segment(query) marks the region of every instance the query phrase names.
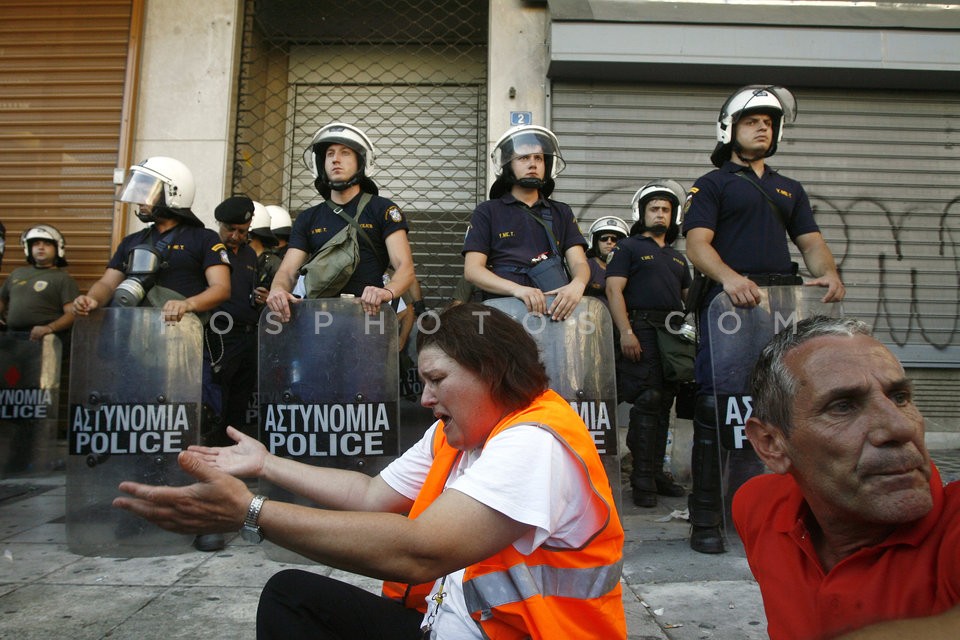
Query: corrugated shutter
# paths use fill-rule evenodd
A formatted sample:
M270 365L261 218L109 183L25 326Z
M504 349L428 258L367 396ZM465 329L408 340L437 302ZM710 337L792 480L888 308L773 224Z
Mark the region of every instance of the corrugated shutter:
M960 386L955 370L929 367L958 367L960 315L960 127L960 93L893 93L874 91L834 91L803 89L795 91L799 109L798 121L788 128L772 165L804 183L817 214L817 220L841 268L848 291L844 312L873 324L878 338L914 367L909 372L915 383L917 402L930 422L929 430L955 430L960 408L942 398L955 396ZM651 178L672 177L688 187L711 167L708 156L715 143L715 120L721 104L735 87L651 86L556 82L552 94L552 124L568 166L559 179L556 197L573 205L584 231L597 216L612 214L630 220L629 202L636 189Z
M102 274L110 254L114 209L113 169L118 165L124 83L133 0L20 1L8 0L0 4L0 216L8 230L8 246L1 278L24 261L18 242L21 231L35 223L49 223L59 228L66 238L69 269L84 291Z
M834 91L802 89L795 91L799 112L798 121L788 127L771 165L803 183L815 208L819 225L840 265L848 292L844 310L873 324L881 340L902 350L916 364L957 365L957 333L960 328L960 258L957 245L960 229L960 93L893 93L874 91ZM585 230L598 215L613 214L629 219L629 203L634 191L648 179L671 176L688 187L711 167L708 156L715 143L715 122L720 105L735 87L613 85L557 82L552 91L552 126L559 137L568 168L558 181L557 197L572 204Z

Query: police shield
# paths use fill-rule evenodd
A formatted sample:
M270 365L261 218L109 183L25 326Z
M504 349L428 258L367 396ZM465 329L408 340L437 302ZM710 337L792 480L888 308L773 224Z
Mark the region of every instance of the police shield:
M418 363L418 353L416 345L420 321L418 318L414 324L406 343L400 351L399 362L399 417L401 429L400 451L405 451L419 440L428 426L432 425L435 420L432 410L423 406L420 402L423 390L422 382L419 376Z
M620 462L618 452L616 379L612 321L606 306L596 298L583 297L571 315L562 322L551 321L549 317L530 314L521 300L513 298L498 298L487 300L484 304L504 312L522 324L537 344L550 381L550 387L570 403L590 430L607 473L618 507L620 502Z
M757 307L743 308L734 306L729 297L722 293L713 299L708 309L709 333L720 447L720 465L726 518L729 523L729 511L734 493L749 478L764 472L764 466L755 453L745 435L745 425L752 412L749 382L753 367L761 351L774 335L783 330L789 330L800 320L813 315L824 315L834 317L842 316L842 305L820 302L825 290L818 287L789 286L761 287L761 302Z
M195 480L179 468L177 453L200 441L202 346L202 326L195 315L187 313L179 323L167 325L159 309L110 307L78 319L73 330L70 371L71 375L67 429L67 472L66 529L69 549L76 554L121 557L169 555L191 550L190 537L169 533L127 512L110 506L120 481L129 480L150 484L185 485Z
M259 329L259 439L270 453L311 465L353 470L375 476L401 453L401 443L409 445L421 436L428 424L400 425L398 411L398 335L396 314L385 305L377 316L366 315L356 298L328 299L304 299L291 306L291 320L283 324L273 312L262 313ZM271 498L302 504L310 502L266 481L260 481L260 492ZM303 557L268 544L265 551L270 559L302 563ZM402 429L410 432L409 438L401 433Z
M11 332L0 335L0 479L48 473L55 465L62 347L59 337L50 334L39 341L31 340L28 332Z

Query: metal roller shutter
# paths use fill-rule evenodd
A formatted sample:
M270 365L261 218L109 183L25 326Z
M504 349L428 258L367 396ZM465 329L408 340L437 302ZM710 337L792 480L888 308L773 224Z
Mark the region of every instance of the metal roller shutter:
M0 280L24 261L18 242L21 231L35 223L49 223L59 228L66 238L69 269L84 291L102 274L110 254L114 214L113 168L117 166L121 132L121 117L133 0L86 0L66 1L40 0L8 0L0 4L0 202L0 215L7 228L8 248Z
M960 364L956 336L960 323L960 258L956 242L960 228L960 129L960 93L796 90L799 117L788 129L771 165L805 184L822 230L840 266L848 292L844 310L873 324L880 338L911 363L923 366L948 366ZM649 178L672 177L688 187L711 167L708 156L715 143L715 120L721 104L735 87L650 86L555 82L552 93L552 127L559 137L568 168L558 181L557 197L573 205L584 230L600 215L613 214L629 219L629 202L635 190Z
M844 312L873 324L878 338L891 348L912 370L918 404L928 420L928 431L958 431L960 407L945 399L960 391L958 332L960 325L960 261L957 242L960 237L960 93L843 91L796 89L799 120L788 128L772 165L802 182L809 193L821 229L839 264L848 292ZM611 214L630 219L629 201L638 187L651 178L672 177L688 187L711 167L708 156L715 143L715 120L721 104L735 87L651 86L555 82L552 91L552 127L559 137L568 168L558 181L556 197L573 205L584 231L597 216Z

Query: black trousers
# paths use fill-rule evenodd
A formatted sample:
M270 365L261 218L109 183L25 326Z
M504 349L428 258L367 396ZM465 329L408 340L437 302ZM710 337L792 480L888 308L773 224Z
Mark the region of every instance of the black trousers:
M420 626L423 618L421 613L386 598L329 577L297 569L289 569L276 573L266 584L261 594L257 615L257 640L418 640L421 636Z

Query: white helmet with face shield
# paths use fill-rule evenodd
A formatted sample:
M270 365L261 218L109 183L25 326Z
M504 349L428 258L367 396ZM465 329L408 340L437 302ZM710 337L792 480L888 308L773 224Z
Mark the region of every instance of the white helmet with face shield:
M375 183L370 179L375 165L375 151L372 143L366 134L355 126L341 122L334 122L323 127L316 132L303 155L303 161L313 177L315 186L324 198L329 198L331 190L341 191L359 183L363 191L376 195L378 191ZM357 172L346 181L331 181L327 175L324 166L327 149L333 144L341 144L353 150L358 156Z
M518 184L525 187L538 189L546 196L553 192L555 178L565 169L565 163L560 151L558 140L554 133L543 127L535 125L517 125L507 130L497 141L491 154L496 180L491 190L491 198L497 198L509 189L512 184ZM544 179L525 177L517 178L510 167L512 160L541 153L544 157L545 168Z
M796 101L791 92L783 87L771 85L748 85L737 90L727 99L720 111L716 125L717 144L711 156L712 163L719 168L731 157L731 153L736 151L737 145L734 134L735 125L743 116L758 113L769 115L773 121L773 140L764 157L772 156L776 152L778 144L781 141L785 122L793 123L796 119Z
M685 191L681 184L674 180L661 178L650 181L637 190L631 200L632 219L635 223L631 230L631 235L643 234L647 229L644 218L646 205L652 200L661 199L669 201L672 207L670 222L665 232L667 244L671 244L677 238L682 220L682 204L685 198Z
M121 202L152 207L154 211L150 213L137 212L138 217L146 223L156 220L156 209L163 209L181 217L191 224L202 226L202 224L190 210L195 194L196 187L192 173L186 165L176 159L168 157L157 156L149 158L130 168L130 172L116 199Z

